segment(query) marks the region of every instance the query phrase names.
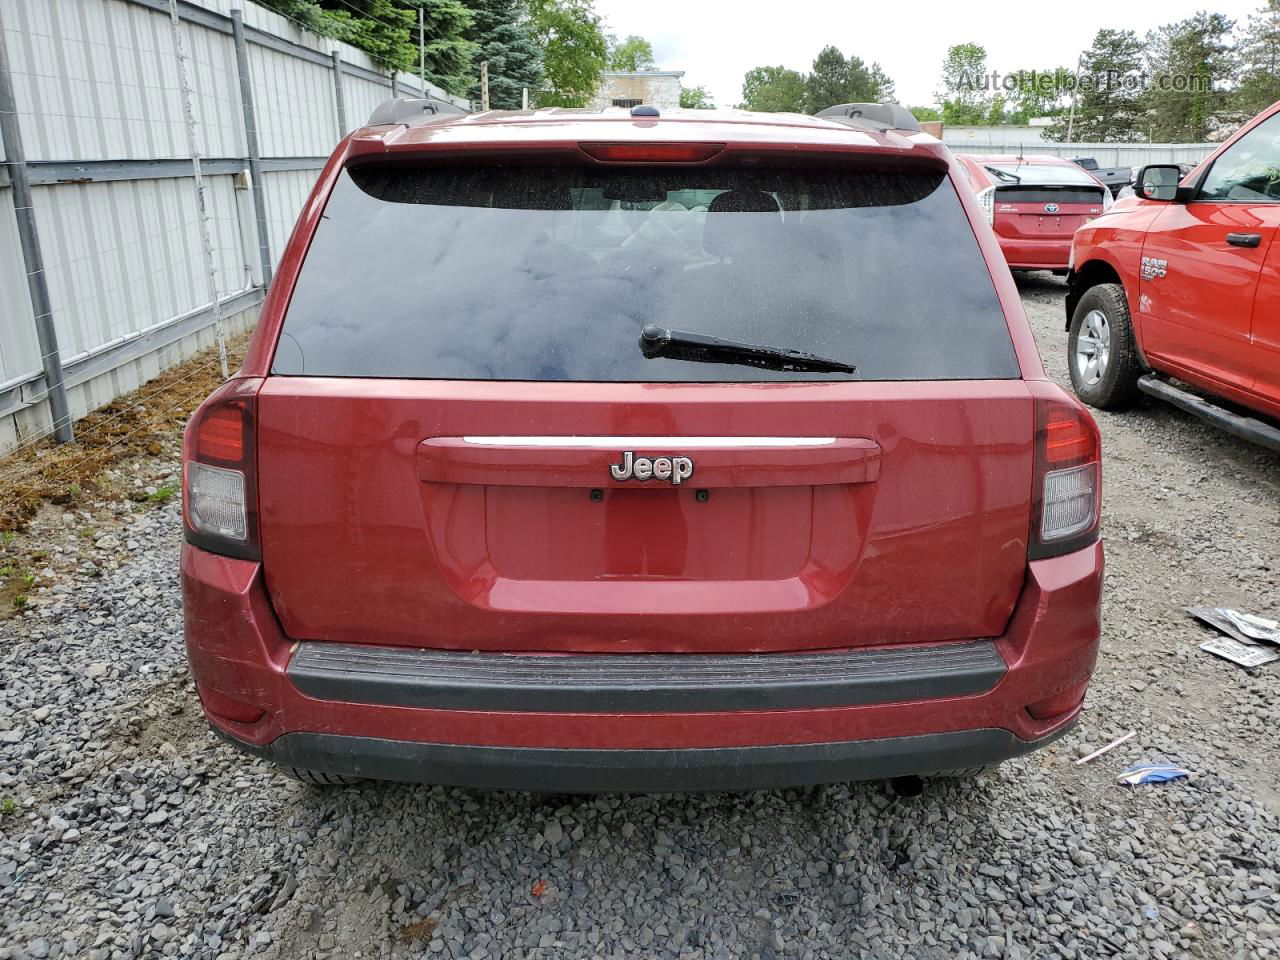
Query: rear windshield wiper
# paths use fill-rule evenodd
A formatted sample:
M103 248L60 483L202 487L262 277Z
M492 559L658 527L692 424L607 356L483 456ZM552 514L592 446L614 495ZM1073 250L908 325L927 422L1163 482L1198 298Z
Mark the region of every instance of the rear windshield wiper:
M1021 177L1009 171L984 164L984 169L994 175L1003 182L1016 183L1021 183Z
M854 365L797 350L738 342L709 336L666 329L650 324L643 328L639 343L643 355L648 359L661 358L701 362L745 365L778 371L852 373L857 372Z

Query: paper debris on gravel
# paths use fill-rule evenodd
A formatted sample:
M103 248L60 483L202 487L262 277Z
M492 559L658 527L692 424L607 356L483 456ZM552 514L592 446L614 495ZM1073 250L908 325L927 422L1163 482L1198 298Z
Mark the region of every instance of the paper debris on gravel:
M1169 781L1190 777L1190 771L1172 764L1164 763L1139 762L1128 768L1119 775L1117 782L1128 785L1136 785Z
M1199 646L1203 650L1248 668L1257 667L1276 660L1280 660L1280 653L1255 645L1246 644L1228 637L1218 637L1202 642Z
M1273 644L1280 645L1280 623L1256 615L1243 613L1229 608L1213 608L1198 606L1185 608L1189 614L1243 644L1254 645L1260 641Z
M1218 612L1227 618L1240 632L1253 639L1268 643L1280 645L1280 622L1226 608L1219 608Z

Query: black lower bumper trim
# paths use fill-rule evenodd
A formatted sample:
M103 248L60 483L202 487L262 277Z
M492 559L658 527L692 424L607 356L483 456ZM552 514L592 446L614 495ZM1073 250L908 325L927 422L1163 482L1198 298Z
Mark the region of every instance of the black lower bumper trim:
M316 699L417 708L573 713L691 712L820 708L976 695L991 690L1007 672L1005 662L990 639L960 642L816 653L735 654L613 654L551 656L481 653L303 641L288 666L288 678L303 694Z
M987 728L903 737L812 744L670 749L587 749L474 746L403 741L307 732L287 733L265 747L249 745L221 734L242 750L284 766L347 776L486 789L505 789L561 793L646 793L767 789L937 773L992 764L1038 749L1063 735L1071 725L1037 741L1023 741L1007 730Z

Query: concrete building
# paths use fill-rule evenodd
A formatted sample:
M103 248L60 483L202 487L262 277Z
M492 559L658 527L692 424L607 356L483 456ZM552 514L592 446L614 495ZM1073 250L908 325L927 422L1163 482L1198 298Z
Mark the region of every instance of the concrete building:
M647 70L634 72L605 72L602 76L601 86L589 106L596 108L612 106L630 107L648 103L659 108L679 108L682 71Z

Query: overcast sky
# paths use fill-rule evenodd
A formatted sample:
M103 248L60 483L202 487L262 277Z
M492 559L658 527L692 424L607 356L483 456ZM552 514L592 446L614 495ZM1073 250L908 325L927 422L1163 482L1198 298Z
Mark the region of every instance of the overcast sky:
M1241 22L1264 4L1260 0L1166 0L1152 4L1064 0L1046 5L979 3L839 3L828 0L792 0L771 4L734 0L595 0L595 8L606 20L607 30L621 36L638 33L651 41L659 68L685 70L684 86L706 85L718 106L732 106L740 102L742 75L753 66L780 65L807 72L820 48L829 43L870 63L877 60L895 82L899 101L907 105L936 104L942 64L948 45L976 41L988 50L988 68L1002 73L1072 64L1100 27L1136 30L1140 36L1149 28L1184 18L1201 9L1221 12ZM1034 14L1052 10L1052 20Z

